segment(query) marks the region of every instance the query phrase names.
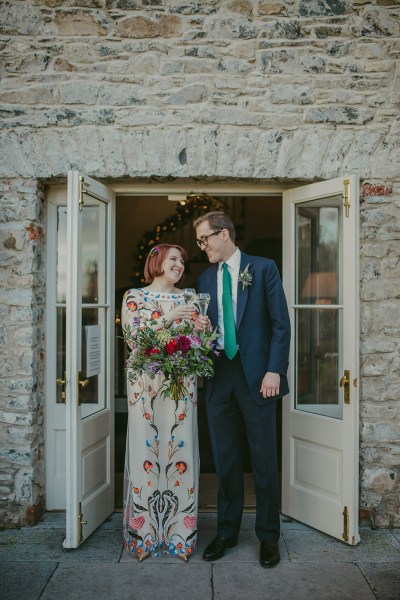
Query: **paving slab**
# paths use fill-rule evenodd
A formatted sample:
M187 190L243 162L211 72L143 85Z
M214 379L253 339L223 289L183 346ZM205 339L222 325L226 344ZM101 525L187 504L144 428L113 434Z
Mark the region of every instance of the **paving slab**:
M400 542L400 530L392 530L392 533L397 540L398 541Z
M358 564L361 570L378 600L400 600L400 562L370 563L363 562Z
M374 531L367 529L360 529L361 542L356 546L351 546L318 531L303 525L299 527L295 525L282 528L282 536L285 542L291 561L308 561L312 562L337 561L351 562L366 561L393 561L400 560L400 546L398 540L387 530Z
M84 564L80 570L73 566L64 564L59 566L51 578L40 600L68 599L69 600L142 600L146 598L162 598L162 600L175 600L179 598L183 600L212 600L211 571L211 565L183 563L177 564L160 564L154 569L154 561L147 560L142 563L134 562L127 564Z
M118 562L121 556L122 542L122 534L119 529L107 530L98 530L91 536L78 549L65 549L62 545L65 538L65 531L60 529L41 528L40 526L25 528L21 530L9 530L0 532L0 561L13 561L17 562L34 560L39 561L74 562L86 561L93 562Z
M344 563L328 564L292 563L282 563L272 569L264 569L259 565L246 564L241 567L236 564L215 564L213 569L214 600L242 600L246 598L254 598L261 600L377 600L357 565Z
M17 563L11 562L2 562L0 568L0 597L4 600L19 600L23 599L30 600L38 600L47 583L57 566L56 562L46 562L25 561Z

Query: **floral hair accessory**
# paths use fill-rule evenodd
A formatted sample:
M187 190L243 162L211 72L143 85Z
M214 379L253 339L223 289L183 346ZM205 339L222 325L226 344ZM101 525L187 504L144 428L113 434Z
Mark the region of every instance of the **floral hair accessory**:
M239 281L242 285L242 291L244 291L245 287L250 286L252 283L252 275L249 270L250 264L251 263L249 263L242 272L239 273Z
M160 252L160 248L157 246L155 246L150 250L149 255L150 256L155 255L159 253Z

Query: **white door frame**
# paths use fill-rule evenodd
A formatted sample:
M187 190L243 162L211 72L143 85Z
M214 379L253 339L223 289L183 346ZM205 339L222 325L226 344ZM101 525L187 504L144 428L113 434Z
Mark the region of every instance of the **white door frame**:
M187 182L170 182L165 184L151 183L108 183L107 186L114 191L117 196L147 196L180 194L185 197L189 190L199 194L204 193L217 196L275 196L282 195L285 191L293 189L294 185L246 183L208 183L188 180ZM55 486L51 484L50 480L55 477L54 428L57 420L57 413L65 409L64 405L57 405L51 400L55 394L54 374L55 370L55 345L51 335L47 335L46 352L47 357L46 380L46 461L46 504L48 509L61 509L66 507L59 506L59 502L53 492ZM55 287L53 290L54 277L48 277L47 308L47 332L54 331L54 316L52 309L54 305ZM54 246L52 251L50 246L55 243L54 234L54 221L50 208L48 223L48 269L54 271ZM52 186L49 195L49 205L59 203L61 198L66 199L66 184ZM287 269L283 263L283 274ZM285 256L285 248L283 248L283 256Z

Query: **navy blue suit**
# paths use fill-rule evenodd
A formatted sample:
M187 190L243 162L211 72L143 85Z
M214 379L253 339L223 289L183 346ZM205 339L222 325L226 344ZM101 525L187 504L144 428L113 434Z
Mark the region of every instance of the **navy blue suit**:
M256 532L260 541L277 541L280 535L277 472L275 415L277 397L264 398L260 392L262 380L267 372L280 373L280 397L288 393L287 371L290 341L290 324L286 300L277 267L273 261L260 257L249 256L241 252L240 273L248 266L252 277L251 285L243 287L238 280L236 325L238 353L234 359L230 361L223 352L215 361L215 373L213 378L205 380L205 396L212 448L219 482L218 503L218 535L234 539L238 536L243 508L243 478L242 423L244 422L250 451L257 503ZM214 264L198 277L198 292L209 292L211 297L208 312L212 325L218 325L217 284L218 264Z

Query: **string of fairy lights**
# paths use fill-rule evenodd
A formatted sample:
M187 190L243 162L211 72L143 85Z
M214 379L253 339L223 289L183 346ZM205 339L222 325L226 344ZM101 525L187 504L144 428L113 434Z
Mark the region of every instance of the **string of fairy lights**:
M216 210L225 210L225 200L208 195L205 193L197 194L191 191L186 197L176 202L175 211L172 215L161 222L156 224L152 229L144 233L133 256L134 263L133 284L138 287L144 284L143 272L146 258L151 249L156 245L163 242L168 235L175 232L180 229L189 222L208 212Z

